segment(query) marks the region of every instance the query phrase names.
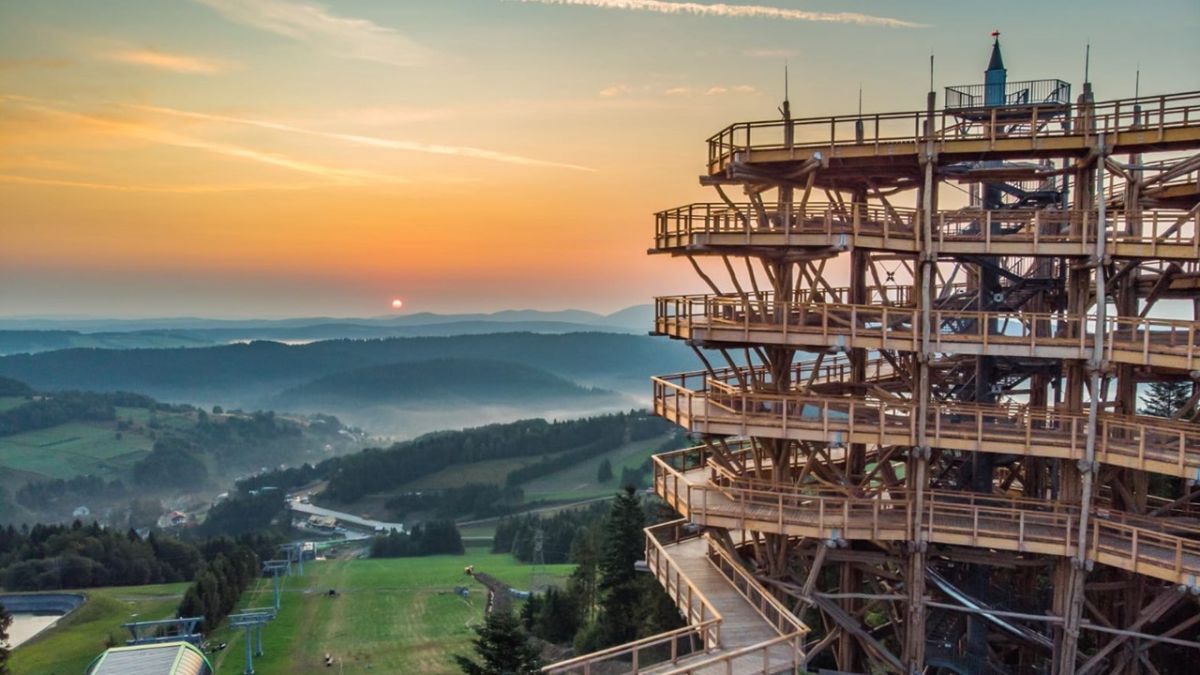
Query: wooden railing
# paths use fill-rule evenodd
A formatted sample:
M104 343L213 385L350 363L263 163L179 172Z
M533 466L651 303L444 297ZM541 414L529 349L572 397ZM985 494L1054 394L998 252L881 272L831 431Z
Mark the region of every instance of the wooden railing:
M754 295L695 295L658 297L655 301L655 331L677 337L692 338L697 330L735 332L737 341L920 351L920 310L909 307L778 301L771 292ZM936 309L930 313L933 352L983 354L1064 359L1087 359L1091 352L1091 335L1096 332L1098 318L1073 316L1065 313L1039 313L1020 311L980 312ZM1170 319L1106 316L1103 324L1105 359L1114 362L1188 370L1200 369L1200 322Z
M701 653L719 648L722 617L700 590L681 571L664 547L701 536L697 528L689 528L687 519L680 519L645 528L647 565L687 620L687 626L548 665L541 670L548 675L575 673L590 675L595 671L605 673L609 672L608 664L619 664L620 668L634 674L649 668L661 669L665 663L676 664L681 658L697 655L695 651L679 649L681 643L699 642Z
M791 672L799 662L777 657L782 653L801 653L802 634L780 636L770 640L734 650L723 651L706 659L689 661L676 668L662 672L661 675L688 675L717 672L732 673L746 663L757 672L768 674L772 673Z
M913 495L908 491L892 489L858 497L808 486L774 485L715 484L705 478L704 471L693 468L690 476L672 466L680 456L705 455L704 449L691 449L654 458L654 485L659 494L670 503L687 502L689 516L697 522L722 527L745 527L825 539L914 540L911 513ZM1067 556L1074 555L1078 545L1079 508L1052 501L943 490L927 490L920 526L930 542L984 547ZM1200 574L1200 525L1094 508L1086 540L1093 559L1109 565L1194 587Z
M881 146L909 145L914 153L926 139L926 122L931 121L932 139L943 152L947 143L972 140L993 143L998 140L1082 137L1086 142L1101 132L1109 136L1121 132L1133 132L1143 135L1147 142L1162 139L1167 131L1200 125L1200 91L1114 100L1092 104L1086 120L1077 120L1072 124L1041 124L1045 109L1050 107L1029 106L1027 124L1015 125L1004 109L993 108L991 118L964 120L951 111L936 111L931 118L923 111L759 121L734 123L707 139L710 172L717 173L739 153L750 151L783 150L829 151L832 156L839 147L870 146L877 155ZM1115 139L1109 141L1110 149L1119 147Z
M768 204L760 213L753 204L696 203L656 213L655 249L664 251L710 241L714 236L724 236L717 242L723 245L764 245L759 235L782 236L781 244L803 244L806 236L816 239L811 244L830 245L848 244L909 252L918 250L917 236L923 219L919 210L871 205L845 205L814 202L785 209L780 204ZM1098 231L1099 216L1095 210L1025 209L986 210L969 208L938 212L932 230L937 249L949 252L1016 253L1031 255L1091 254ZM1193 259L1200 255L1200 212L1144 208L1133 221L1121 210L1111 210L1106 217L1106 237L1114 254Z
M718 570L735 588L742 597L754 607L756 612L782 636L807 634L811 630L781 602L772 595L731 556L729 552L706 535L709 559ZM797 651L797 662L799 662L799 651Z
M805 439L837 443L862 443L882 445L917 445L917 403L896 399L830 397L794 392L781 394L743 389L703 378L653 377L655 412L698 433L709 433ZM995 405L958 402L936 402L928 407L927 427L930 444L940 448L1078 460L1083 457L1087 413L1015 405ZM1129 416L1101 413L1098 417L1096 457L1101 463L1200 480L1200 425L1147 416Z

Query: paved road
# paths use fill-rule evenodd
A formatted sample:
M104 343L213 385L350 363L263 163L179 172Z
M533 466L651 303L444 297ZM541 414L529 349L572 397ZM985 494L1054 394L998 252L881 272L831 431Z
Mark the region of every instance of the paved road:
M377 528L381 528L385 530L392 530L405 531L403 524L373 520L364 518L348 513L334 510L310 504L304 504L293 500L288 507L293 511L310 515L331 516L337 519L341 523L357 526L373 531Z

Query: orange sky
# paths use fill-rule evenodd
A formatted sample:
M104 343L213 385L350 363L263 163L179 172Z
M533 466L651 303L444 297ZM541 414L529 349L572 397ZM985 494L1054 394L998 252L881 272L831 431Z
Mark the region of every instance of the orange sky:
M495 310L519 307L615 310L658 294L699 289L685 263L647 256L654 210L716 197L698 188L707 136L732 121L772 117L780 95L783 61L791 61L793 109L801 116L853 111L861 79L867 110L916 108L923 103L929 50L966 56L939 60L938 85L979 80L993 20L949 2L915 6L876 2L762 2L751 16L729 17L727 9L678 14L662 1L616 10L604 2L445 0L441 2L181 0L173 3L54 1L0 5L0 315L364 315L385 313L393 296L406 298L405 311ZM1164 3L1114 26L1111 18L1087 15L1076 44L1053 25L1058 12L1079 15L1079 7L1043 9L1047 25L1022 25L1004 34L1010 78L1060 77L1077 80L1084 34L1093 40L1093 74L1100 97L1130 95L1133 65L1116 47L1144 31L1142 93L1199 86L1194 35L1200 9L1183 2Z

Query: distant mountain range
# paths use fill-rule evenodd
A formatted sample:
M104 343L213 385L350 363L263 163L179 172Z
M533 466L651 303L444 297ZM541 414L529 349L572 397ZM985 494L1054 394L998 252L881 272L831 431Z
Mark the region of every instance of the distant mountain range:
M321 317L269 320L247 319L165 318L140 319L50 318L0 318L0 354L31 353L61 349L91 347L113 349L210 346L242 341L269 340L293 343L344 338L367 338L443 336L508 332L561 333L597 331L644 334L652 325L652 305L638 305L607 315L577 310L547 312L534 310L509 310L488 314L449 314L423 313L350 319Z
M463 427L527 417L564 417L645 405L650 395L650 375L696 368L694 356L684 345L669 339L609 332L568 332L564 333L494 332L489 334L377 339L339 339L292 345L269 341L207 346L123 349L77 348L0 356L0 375L16 378L43 390L135 391L169 401L250 409L267 408L328 412L376 432L407 436L434 429Z
M402 403L411 406L443 406L448 399L477 404L519 404L525 402L561 403L566 399L591 399L593 403L614 402L618 395L606 390L584 387L540 368L500 360L473 358L440 358L428 360L372 366L334 373L288 389L272 398L274 408L315 412L343 406L351 402L361 405L378 405Z

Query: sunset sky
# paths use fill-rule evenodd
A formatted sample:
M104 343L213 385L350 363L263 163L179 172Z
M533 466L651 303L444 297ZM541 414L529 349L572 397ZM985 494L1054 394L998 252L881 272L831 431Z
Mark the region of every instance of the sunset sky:
M392 298L404 298L404 311L493 311L508 308L616 310L660 294L698 289L685 263L647 256L655 210L716 197L698 186L707 136L733 121L771 118L782 95L784 61L790 63L792 107L797 116L854 112L861 82L865 111L908 110L923 106L930 52L937 54L936 87L981 81L993 29L1000 29L1010 80L1053 77L1082 82L1084 44L1092 43L1091 75L1099 99L1131 96L1139 63L1142 94L1200 89L1200 3L1190 0L1143 2L1008 2L999 16L981 1L763 0L722 4L634 0L78 0L1 0L0 5L0 315L219 316L375 315L389 313Z

